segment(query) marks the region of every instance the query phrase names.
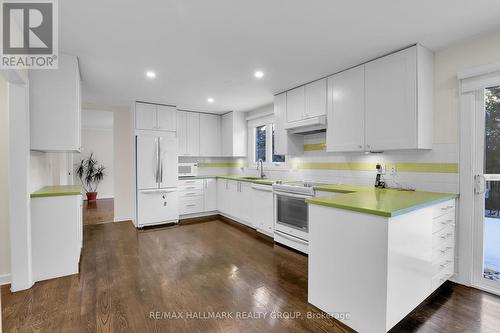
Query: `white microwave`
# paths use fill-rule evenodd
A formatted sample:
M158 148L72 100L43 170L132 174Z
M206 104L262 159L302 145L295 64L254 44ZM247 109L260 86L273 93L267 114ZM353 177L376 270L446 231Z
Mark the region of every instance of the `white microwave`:
M191 176L197 176L198 174L198 164L196 163L178 163L178 174L180 177Z

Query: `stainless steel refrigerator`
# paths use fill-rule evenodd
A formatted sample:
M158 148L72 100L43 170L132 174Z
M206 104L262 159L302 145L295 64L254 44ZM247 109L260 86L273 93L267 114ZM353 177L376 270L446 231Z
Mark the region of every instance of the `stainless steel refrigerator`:
M166 223L178 222L179 215L178 210L178 195L177 191L178 177L178 146L176 138L152 135L138 135L136 138L136 182L137 188L137 227L141 227Z

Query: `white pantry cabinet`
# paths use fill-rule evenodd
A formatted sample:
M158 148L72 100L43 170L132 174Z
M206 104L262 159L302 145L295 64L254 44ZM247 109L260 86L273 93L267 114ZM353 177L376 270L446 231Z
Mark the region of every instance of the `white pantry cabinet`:
M365 151L365 121L364 78L364 64L329 77L328 82L328 104L327 147L327 152L344 152Z
M200 156L221 156L222 149L221 134L221 116L213 114L200 113L200 126L199 124L200 131L199 138L200 142L199 146Z
M29 72L30 133L31 149L42 151L81 151L81 81L78 61L77 57L64 54L59 54L59 68L55 70L34 70Z
M417 45L375 60L365 64L365 122L366 126L365 133L366 151L379 151L405 149L432 149L433 85L433 56L432 52L419 45Z
M326 115L327 111L327 79L321 79L293 89L286 92L286 118L288 123L291 123L310 118Z
M303 153L303 143L304 145L303 135L290 133L285 129L287 113L287 93L282 93L274 96L274 112L275 132L274 136L275 140L275 147L276 154L283 155L299 155Z
M252 224L254 228L258 231L272 237L274 236L274 216L273 209L274 203L273 197L272 186L266 185L252 184Z
M222 115L222 156L231 157L245 157L247 154L247 124L244 112L230 112Z
M175 107L171 106L153 104L149 103L143 103L137 102L135 106L135 128L142 130L154 130L175 132L177 128L177 113Z
M180 156L199 156L200 152L200 114L195 112L181 111L177 111L177 133L179 153Z

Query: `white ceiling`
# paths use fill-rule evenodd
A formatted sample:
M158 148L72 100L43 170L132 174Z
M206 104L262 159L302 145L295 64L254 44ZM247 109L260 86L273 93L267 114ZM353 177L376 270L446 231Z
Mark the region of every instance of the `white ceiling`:
M79 56L84 84L84 102L107 106L128 106L134 99L177 105L181 108L210 111L246 111L271 102L273 94L365 61L416 42L435 50L443 48L457 41L500 28L500 0L309 0L94 0L59 0L60 33L60 50ZM266 76L261 80L254 79L253 74L256 69L264 70ZM155 70L157 78L151 81L144 76L147 69ZM208 104L207 97L213 97L216 103Z

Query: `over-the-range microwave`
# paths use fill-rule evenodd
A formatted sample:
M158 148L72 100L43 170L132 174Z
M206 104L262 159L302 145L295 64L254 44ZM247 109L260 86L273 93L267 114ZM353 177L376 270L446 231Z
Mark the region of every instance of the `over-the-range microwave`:
M198 174L198 164L196 163L178 163L178 174L180 177L191 176L197 176Z

